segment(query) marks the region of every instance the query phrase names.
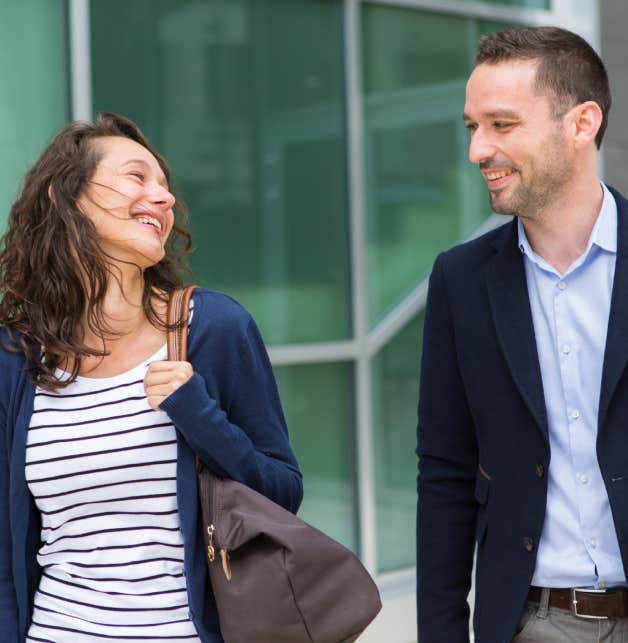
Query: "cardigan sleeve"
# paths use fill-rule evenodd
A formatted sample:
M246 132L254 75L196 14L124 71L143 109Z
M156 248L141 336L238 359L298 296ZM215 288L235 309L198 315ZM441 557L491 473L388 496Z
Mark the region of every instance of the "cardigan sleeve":
M228 356L223 358L225 348L200 350L198 358L192 360L194 374L186 383L164 400L160 406L168 414L191 448L214 473L236 480L252 488L293 512L297 511L302 498L302 477L288 438L288 433L271 365L260 334L252 318L248 317L235 342L222 342L230 347ZM207 384L220 382L222 406L209 391L216 388Z
M18 641L18 613L13 578L11 554L12 550L9 511L9 466L5 430L5 418L0 416L0 631L2 635L1 640L9 643Z

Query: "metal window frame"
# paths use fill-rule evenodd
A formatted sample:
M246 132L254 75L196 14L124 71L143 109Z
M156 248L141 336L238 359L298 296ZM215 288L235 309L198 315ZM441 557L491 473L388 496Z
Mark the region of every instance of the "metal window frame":
M71 112L73 120L92 120L91 52L89 12L89 0L68 0L70 50L71 90Z
M360 0L361 4L368 4L395 7L435 13L453 15L468 18L488 20L500 22L514 22L533 26L547 24L556 19L555 0L550 0L551 9L539 9L501 5L475 0L471 1L459 0Z

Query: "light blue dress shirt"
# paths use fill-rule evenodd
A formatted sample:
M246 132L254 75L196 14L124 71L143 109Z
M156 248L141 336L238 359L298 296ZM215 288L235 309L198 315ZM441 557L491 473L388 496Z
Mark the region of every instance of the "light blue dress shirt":
M547 411L551 459L548 472L547 510L538 552L532 585L544 587L603 587L627 584L608 498L597 460L596 447L601 380L617 248L617 206L611 193L602 185L604 194L602 206L585 251L562 275L533 251L527 239L522 223L518 220L519 246L523 254L527 283Z

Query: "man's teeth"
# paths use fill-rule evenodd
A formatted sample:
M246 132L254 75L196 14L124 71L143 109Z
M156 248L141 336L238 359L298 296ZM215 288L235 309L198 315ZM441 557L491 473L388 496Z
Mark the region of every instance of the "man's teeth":
M485 176L489 180L495 180L509 175L513 173L513 170L509 169L507 170L503 170L495 172L486 172Z
M161 225L159 221L158 220L148 216L142 216L144 215L136 217L137 218L135 219L141 223L152 225L161 231Z

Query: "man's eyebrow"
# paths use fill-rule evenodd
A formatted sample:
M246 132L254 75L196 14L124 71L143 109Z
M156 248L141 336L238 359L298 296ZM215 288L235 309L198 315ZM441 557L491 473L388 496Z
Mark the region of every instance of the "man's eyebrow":
M512 120L518 120L521 118L520 114L510 109L499 109L494 111L488 112L481 115L481 118L490 118L488 119L504 118ZM467 113L463 113L462 117L463 121L468 122L473 120Z

